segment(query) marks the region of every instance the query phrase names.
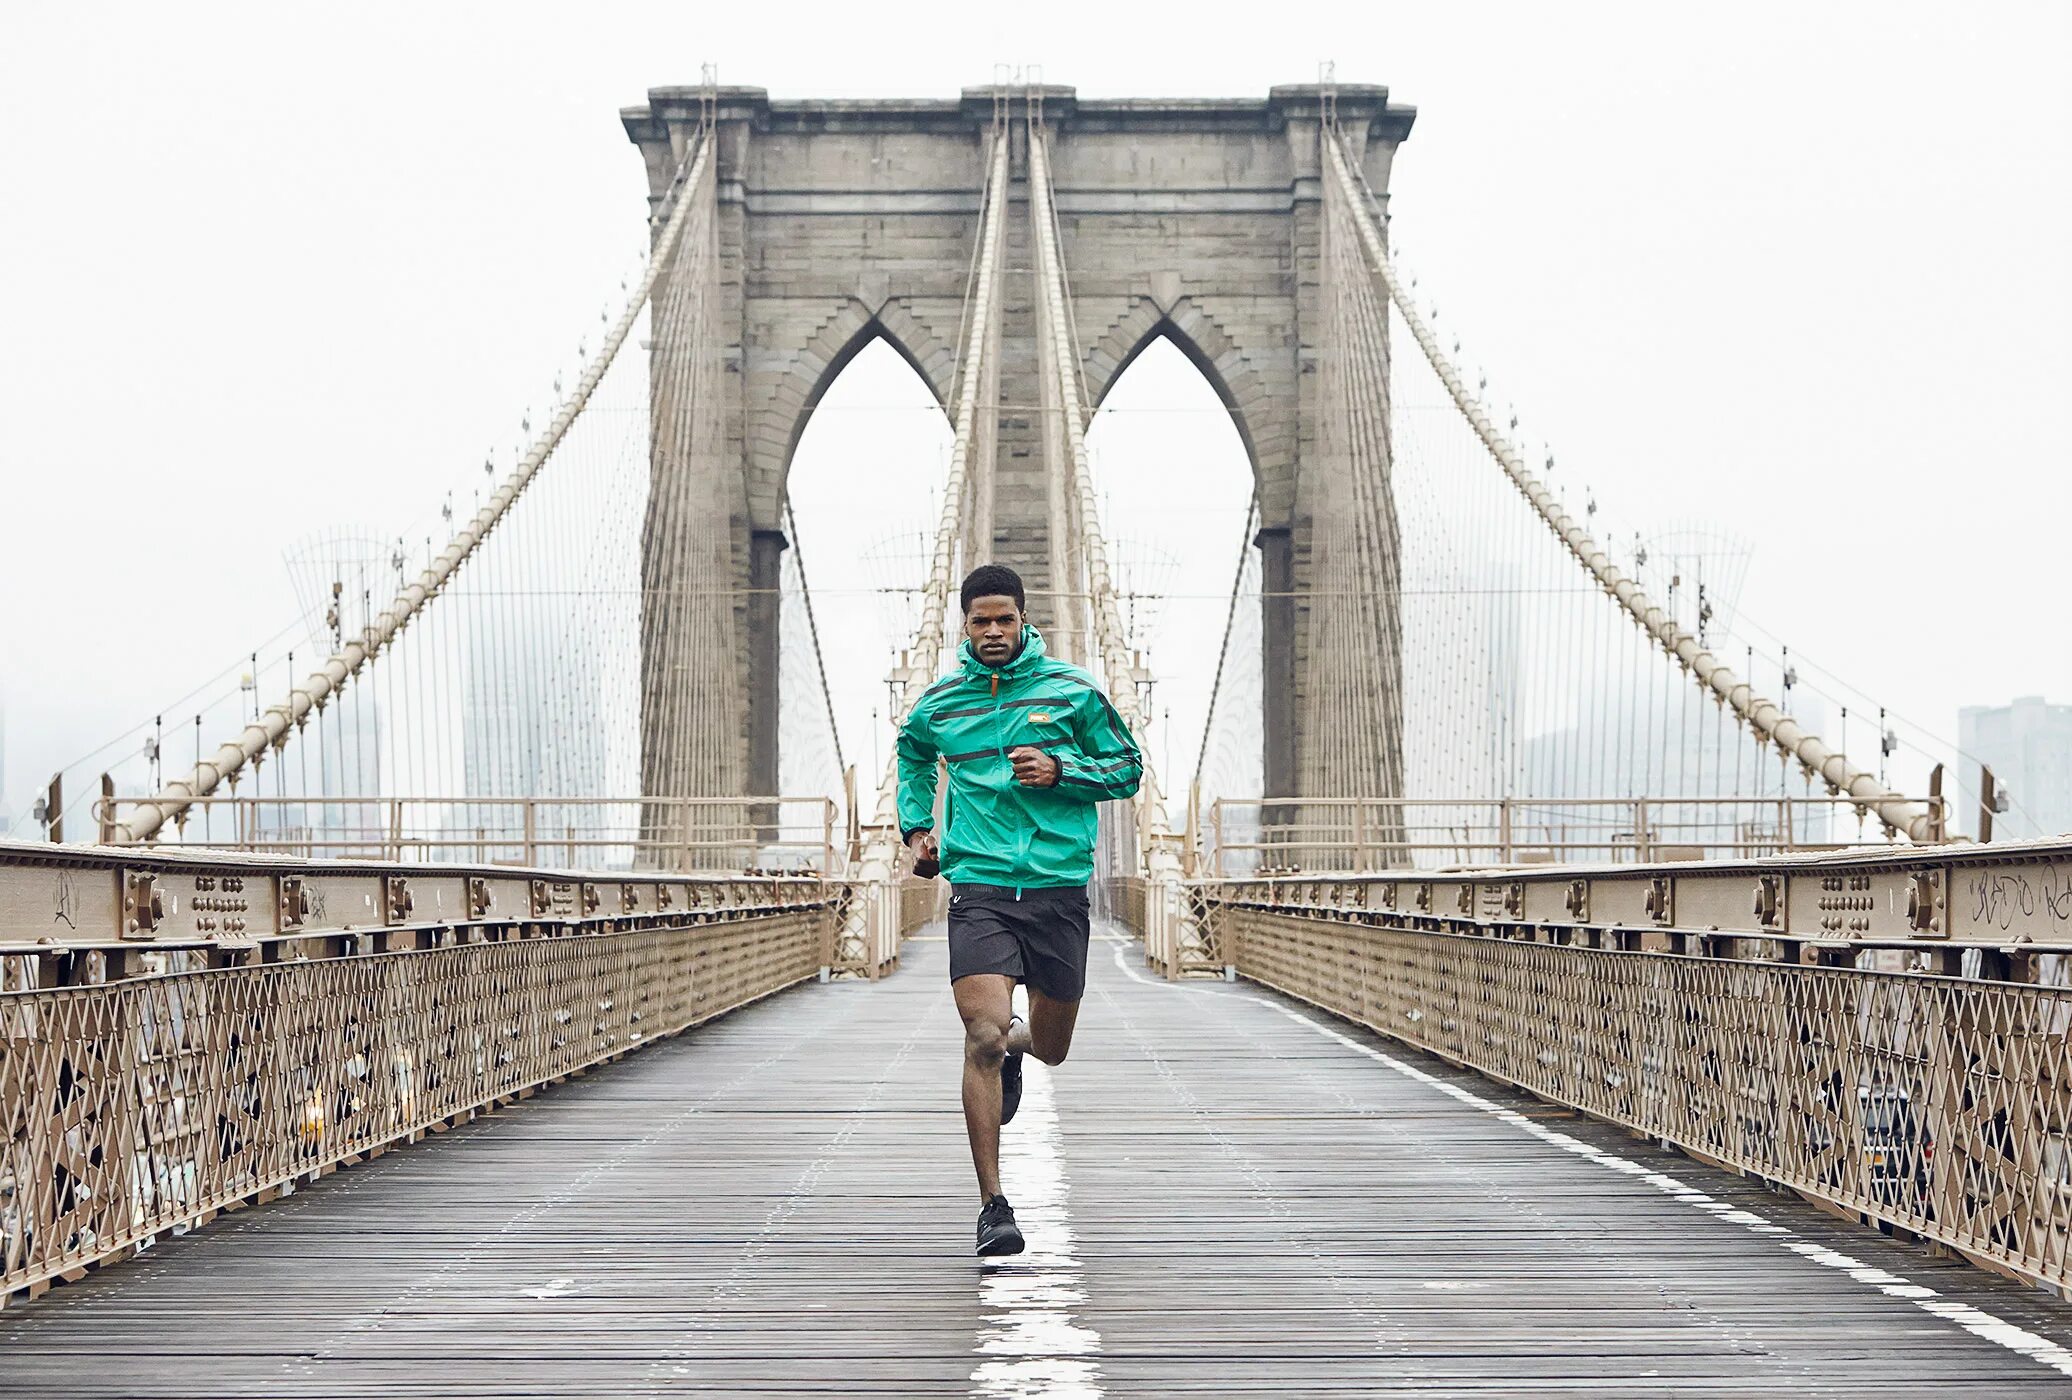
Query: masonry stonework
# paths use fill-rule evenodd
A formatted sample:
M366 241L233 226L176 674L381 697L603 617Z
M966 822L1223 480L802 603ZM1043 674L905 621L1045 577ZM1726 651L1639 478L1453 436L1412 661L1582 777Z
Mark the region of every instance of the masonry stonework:
M1096 405L1137 353L1164 335L1198 366L1229 410L1255 470L1263 570L1265 773L1269 795L1291 795L1305 737L1297 732L1308 661L1308 523L1342 491L1317 455L1316 362L1320 260L1320 123L1330 100L1372 187L1385 202L1391 157L1415 118L1377 86L1277 87L1263 100L1080 100L1069 87L1036 92L1051 139L1055 202L1086 386ZM741 766L754 793L776 790L777 607L753 602L777 578L790 461L815 404L854 354L877 337L889 342L948 405L978 222L988 135L1002 105L989 87L941 101L772 101L761 88L660 88L621 118L646 158L651 197L659 201L708 104L716 125L722 278L728 320L726 458L738 466L738 489L711 503L735 541L738 645ZM1039 626L1056 614L1050 483L1041 443L1023 121L1032 93L1016 88L1006 104L1015 128L998 393L976 493L989 503L993 555L1024 573Z

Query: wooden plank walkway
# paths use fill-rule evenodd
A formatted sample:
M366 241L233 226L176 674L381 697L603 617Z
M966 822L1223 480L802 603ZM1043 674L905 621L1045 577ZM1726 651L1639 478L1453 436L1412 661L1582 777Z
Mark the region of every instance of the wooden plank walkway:
M969 1254L975 1203L956 1102L958 1040L939 938L912 942L905 969L885 983L803 987L429 1143L397 1152L0 1315L0 1394L12 1397L835 1395L1045 1397L1307 1395L2068 1395L2072 1382L2072 1309L1497 1089L1249 986L1167 985L1135 976L1136 951L1099 944L1077 1053L1053 1074L1033 1064L1023 1118L1008 1130L1006 1173L1032 1252L985 1268Z

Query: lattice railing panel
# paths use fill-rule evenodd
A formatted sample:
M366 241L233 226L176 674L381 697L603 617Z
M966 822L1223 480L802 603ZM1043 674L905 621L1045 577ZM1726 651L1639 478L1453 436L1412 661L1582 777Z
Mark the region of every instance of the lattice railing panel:
M1364 925L1264 909L1224 905L1211 915L1240 974L1545 1097L1952 1246L1974 1257L2057 1287L2072 1283L2072 1156L2066 1151L2072 1116L2072 989L1947 977L1643 953Z
M713 1017L819 972L831 932L832 902L687 926L501 942L189 972L96 985L0 995L0 1295L76 1274L153 1236L266 1194Z

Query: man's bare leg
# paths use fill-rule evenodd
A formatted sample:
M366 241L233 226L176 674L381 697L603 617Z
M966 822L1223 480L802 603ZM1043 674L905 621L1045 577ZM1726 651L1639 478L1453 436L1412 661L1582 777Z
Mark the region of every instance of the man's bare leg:
M971 974L953 982L953 995L965 1028L965 1050L962 1077L962 1104L982 1204L1000 1193L998 1160L1002 1110L1001 1063L1007 1051L1014 979L1000 974Z
M1075 1029L1080 1002L1056 1000L1031 987L1029 991L1030 1015L1026 1022L1016 1022L1010 1029L1005 1048L1008 1053L1029 1053L1051 1067L1063 1063L1069 1052Z

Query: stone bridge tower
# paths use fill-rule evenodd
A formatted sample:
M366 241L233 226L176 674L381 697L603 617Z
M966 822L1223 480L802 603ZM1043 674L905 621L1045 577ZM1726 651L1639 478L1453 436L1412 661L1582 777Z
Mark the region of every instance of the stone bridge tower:
M1343 490L1319 467L1315 359L1320 318L1322 88L1291 85L1258 100L1079 100L1072 88L1042 88L1042 111L1052 136L1053 182L1086 387L1096 405L1136 353L1164 334L1198 365L1228 409L1252 462L1262 524L1265 774L1269 795L1294 792L1307 658L1308 522ZM716 99L721 299L726 332L725 460L732 498L712 501L734 543L741 742L751 792L777 789L778 585L787 474L811 410L849 359L875 337L887 340L947 404L980 210L987 137L999 104L991 87L936 101L772 101L762 88L718 88ZM1025 192L1012 199L993 454L974 479L994 557L1024 574L1039 627L1054 614L1051 491L1033 413L1041 399L1032 329L1034 290ZM1385 200L1391 159L1415 117L1378 86L1337 86L1330 95L1370 185ZM621 116L646 159L652 198L659 201L712 92L672 86ZM1012 91L1013 179L1026 191L1025 88Z

